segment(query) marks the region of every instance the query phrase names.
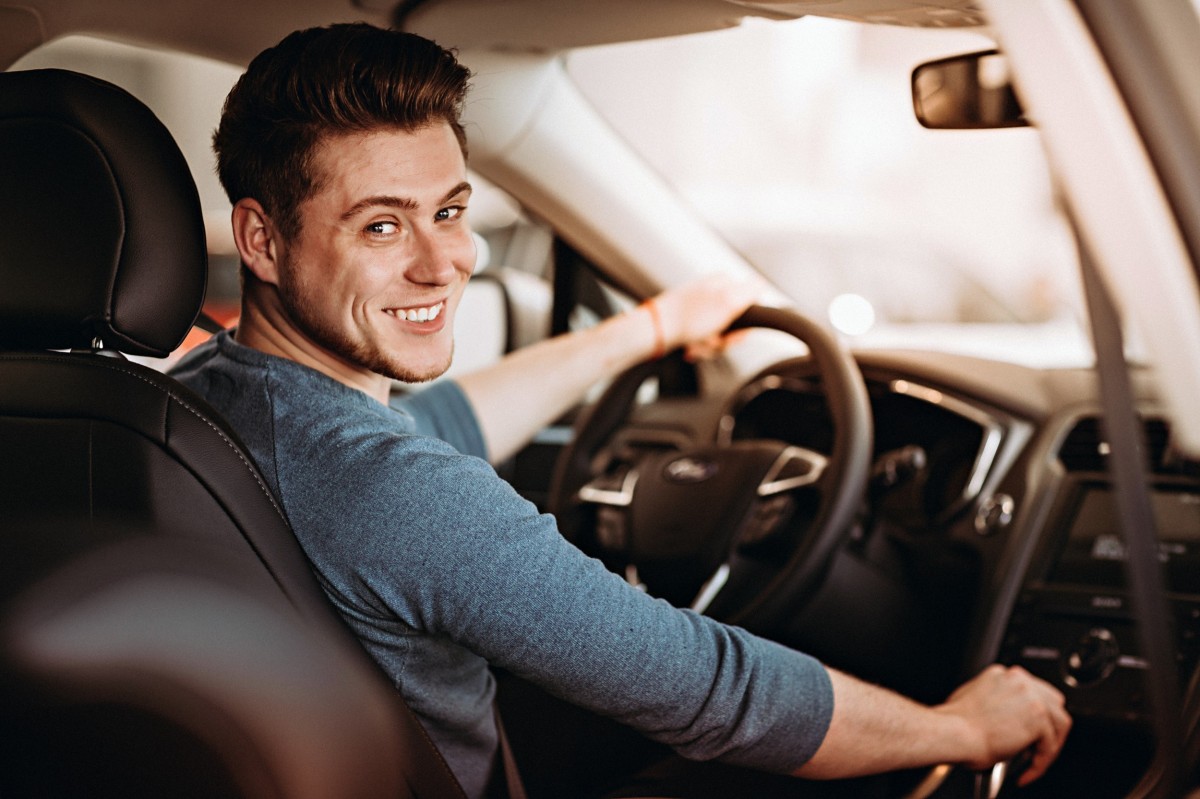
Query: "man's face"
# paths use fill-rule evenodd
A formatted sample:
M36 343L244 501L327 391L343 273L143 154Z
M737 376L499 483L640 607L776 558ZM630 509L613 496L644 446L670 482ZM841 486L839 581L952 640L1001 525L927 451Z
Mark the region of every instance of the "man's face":
M323 353L356 370L366 370L411 383L433 379L449 368L453 349L453 318L477 255L466 218L466 205L471 192L459 144L448 124L438 123L410 133L386 130L328 138L316 147L313 166L319 189L299 207L301 231L285 248L280 265L279 288L282 305L296 330Z

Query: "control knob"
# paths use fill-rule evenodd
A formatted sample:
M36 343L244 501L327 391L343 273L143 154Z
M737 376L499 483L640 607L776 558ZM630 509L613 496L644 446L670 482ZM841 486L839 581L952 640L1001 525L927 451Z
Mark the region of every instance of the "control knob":
M1104 628L1093 628L1083 635L1075 645L1067 652L1063 662L1064 680L1070 687L1080 687L1100 682L1109 676L1116 667L1120 654L1120 649L1112 632Z

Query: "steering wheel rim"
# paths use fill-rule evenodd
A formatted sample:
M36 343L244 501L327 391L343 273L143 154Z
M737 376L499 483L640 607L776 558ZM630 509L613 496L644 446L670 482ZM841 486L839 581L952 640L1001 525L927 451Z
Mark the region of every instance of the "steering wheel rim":
M850 353L829 331L807 318L789 310L754 305L730 325L730 330L760 327L778 330L805 342L817 367L833 423L833 446L824 466L823 485L815 514L800 542L749 600L731 597L728 592L718 591L704 612L716 618L763 632L777 628L818 589L839 549L845 544L861 502L869 475L873 435L870 403L863 377ZM577 494L592 477L592 463L630 413L638 389L645 380L673 364L671 359L642 362L618 376L598 401L577 419L573 438L560 453L552 479L549 505L566 537L578 544L581 502Z

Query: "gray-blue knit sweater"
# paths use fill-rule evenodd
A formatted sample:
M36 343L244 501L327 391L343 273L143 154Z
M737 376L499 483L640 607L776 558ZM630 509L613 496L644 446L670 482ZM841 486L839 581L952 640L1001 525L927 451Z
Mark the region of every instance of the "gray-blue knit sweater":
M207 399L234 427L275 493L328 596L416 712L471 798L482 795L496 748L490 663L503 667L568 700L617 719L695 759L715 759L772 771L792 771L806 761L821 743L832 713L832 690L826 670L812 658L645 595L562 539L553 519L519 496L485 461L485 444L468 400L454 382L442 382L388 407L303 365L246 348L224 332L189 355L173 371L175 377Z

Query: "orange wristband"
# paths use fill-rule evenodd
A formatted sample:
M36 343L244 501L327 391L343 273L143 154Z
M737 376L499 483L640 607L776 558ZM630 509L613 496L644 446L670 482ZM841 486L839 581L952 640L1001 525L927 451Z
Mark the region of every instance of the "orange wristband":
M665 336L659 311L653 298L649 298L642 303L641 307L648 311L653 325L655 337L655 347L653 352L652 359L656 360L662 357L666 353Z

